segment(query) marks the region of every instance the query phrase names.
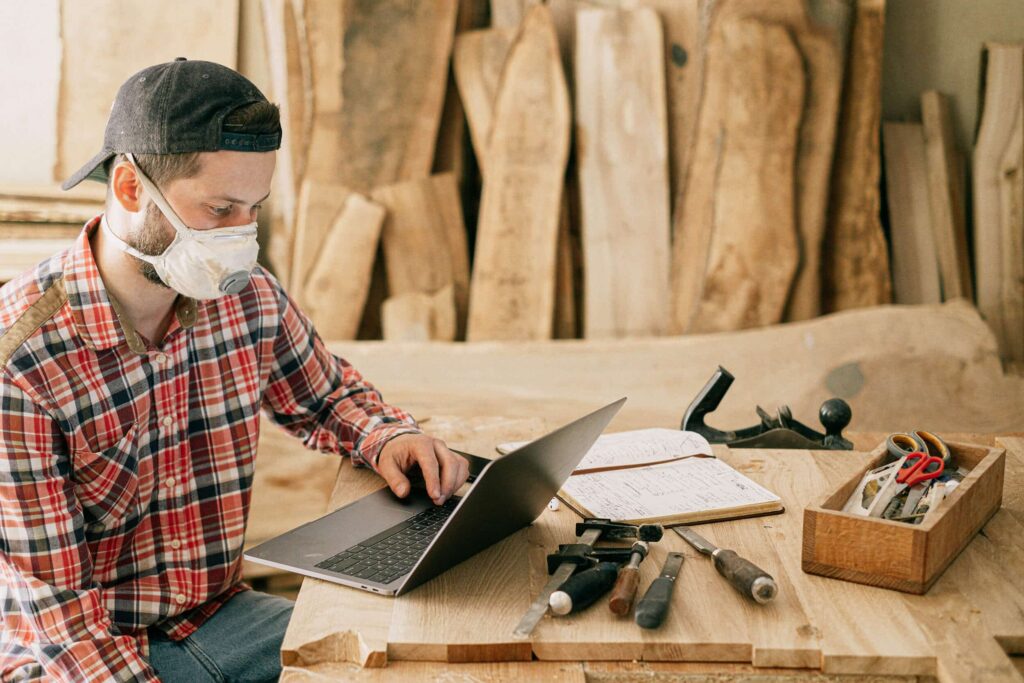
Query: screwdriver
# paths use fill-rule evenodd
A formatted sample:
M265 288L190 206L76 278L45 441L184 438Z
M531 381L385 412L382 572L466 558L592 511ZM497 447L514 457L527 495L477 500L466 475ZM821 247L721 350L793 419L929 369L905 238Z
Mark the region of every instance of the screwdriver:
M773 577L763 570L739 555L735 551L718 548L688 527L674 527L675 532L702 554L712 557L716 569L741 594L761 604L771 601L777 595L777 585Z

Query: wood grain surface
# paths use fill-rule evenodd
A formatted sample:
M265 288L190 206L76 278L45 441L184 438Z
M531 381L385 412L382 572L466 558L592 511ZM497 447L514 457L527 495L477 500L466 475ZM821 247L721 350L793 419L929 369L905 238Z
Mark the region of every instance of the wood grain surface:
M905 304L939 303L941 299L941 288L934 234L931 226L927 167L922 124L886 122L883 126L887 197L890 225L894 303Z
M978 307L997 335L1005 358L1024 361L1024 297L1021 293L1024 257L1021 250L1024 233L1024 143L1022 139L1024 112L1021 101L1024 94L1024 46L989 44L986 48L987 67L984 84L984 101L973 162L974 252Z
M450 318L457 323L455 335L464 334L469 292L469 263L466 232L458 186L453 174L447 173L376 188L370 196L387 210L382 236L389 296L417 293L430 296L447 287L452 287L447 297L454 305Z
M669 307L670 209L665 72L662 31L657 14L652 9L625 10L584 9L577 12L575 97L577 166L580 185L584 283L584 337L658 336L667 331Z
M529 11L502 73L488 148L489 162L482 193L472 280L467 337L471 341L503 339L549 339L552 331L556 254L563 182L569 143L570 111L568 94L549 10L540 5Z
M800 54L785 28L748 19L723 20L709 47L708 77L724 89L718 138L707 142L720 148L709 225L685 225L685 229L709 231L706 266L691 319L685 329L690 332L725 331L780 323L799 260L794 192L800 116L805 103ZM779 72L792 75L779 80Z
M377 252L385 211L384 207L355 192L347 197L340 211L329 225L329 231L313 263L303 287L301 298L306 311L323 339L355 339L369 292L372 271Z
M111 105L121 84L137 71L154 64L171 61L180 56L195 60L206 60L234 68L237 62L238 50L239 3L210 3L203 0L190 0L180 3L147 5L145 13L125 11L124 3L117 0L103 0L87 3L62 0L60 4L60 31L62 51L57 120L57 160L54 170L55 179L64 180L101 150ZM190 21L181 22L183 15Z
M921 100L926 152L932 225L934 231L944 300L961 297L972 299L971 269L968 257L966 231L965 199L959 179L957 152L955 145L949 98L936 91L929 91L922 94Z
M879 186L881 165L879 135L881 120L882 57L884 30L885 0L856 0L856 11L841 109L832 175L827 228L824 242L823 295L823 312L889 303L892 299L892 283L886 239L881 227Z
M937 676L942 683L965 680L1020 680L982 613L961 590L954 572L960 560L935 587L934 595L904 596L881 589L806 575L799 570L800 508L866 463L866 454L813 454L807 451L731 450L716 447L716 453L742 472L783 496L790 512L780 515L699 526L699 531L720 546L736 549L773 574L781 585L778 598L765 608L744 601L714 570L709 561L671 534L652 547L652 556L641 565L642 585L650 580L662 553L675 549L687 555L666 624L658 631L644 632L627 620L616 619L602 602L570 618L546 617L532 636L532 650L541 659L610 660L608 667L622 667L611 662L646 660L721 662L724 674L737 664L753 664L744 675L757 675L760 667L793 667L797 673L817 669L826 675L895 676ZM510 660L523 654L507 634L518 615L526 574L531 591L545 579L542 567L545 549L571 535L572 513L564 509L545 512L534 524L400 599L391 599L310 580L305 582L285 641L284 660L290 666L316 667L356 662L372 667L386 665L400 675L405 657L433 660L435 670L450 670L441 662ZM364 494L375 479L371 473L343 467L331 507ZM988 567L984 584L995 594L1014 577ZM972 543L962 556L985 562ZM956 623L967 624L972 631L955 640ZM1010 625L1012 639L1024 634L1024 622ZM684 665L664 663L660 672ZM1020 552L1018 540L1010 552Z
M357 191L368 191L377 186L429 175L433 164L435 147L443 105L457 9L455 0L411 4L400 0L385 0L369 3L352 0L305 0L306 22L310 48L314 102L314 115L306 169L307 177L340 182Z

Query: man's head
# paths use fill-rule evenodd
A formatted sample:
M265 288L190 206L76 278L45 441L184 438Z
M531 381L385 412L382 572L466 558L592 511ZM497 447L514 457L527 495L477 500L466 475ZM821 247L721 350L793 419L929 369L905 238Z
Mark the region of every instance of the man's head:
M280 146L281 129L278 109L249 81L236 72L218 64L180 59L150 67L132 76L119 89L106 127L103 149L63 184L67 190L86 178L108 183L107 217L125 215L127 224L122 230L129 246L145 255L160 256L175 239L175 229L166 214L176 214L182 225L199 231L254 223L256 210L269 191L276 149ZM152 263L139 260L140 271L153 282L167 284ZM163 210L151 201L154 194L162 195ZM144 189L142 174L153 182Z

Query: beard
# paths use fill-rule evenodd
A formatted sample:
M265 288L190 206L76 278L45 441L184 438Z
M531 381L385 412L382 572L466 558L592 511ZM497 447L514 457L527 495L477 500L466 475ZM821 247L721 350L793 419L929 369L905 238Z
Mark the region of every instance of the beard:
M168 235L168 226L162 214L155 203L150 202L147 206L141 228L131 233L127 241L129 245L146 255L155 256L162 254L173 241L174 237L173 231ZM139 271L147 280L162 287L169 288L167 284L162 280L152 264L137 258Z

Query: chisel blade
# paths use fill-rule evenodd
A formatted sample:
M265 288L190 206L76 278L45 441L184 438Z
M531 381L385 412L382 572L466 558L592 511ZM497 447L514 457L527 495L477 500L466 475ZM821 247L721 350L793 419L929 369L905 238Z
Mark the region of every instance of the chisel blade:
M517 638L527 638L548 610L550 597L574 572L576 565L564 561L552 574L550 578L513 631L513 635ZM600 538L601 530L589 530L577 538L577 542L582 544L591 545Z
M675 532L690 544L690 545L703 554L708 555L712 555L717 548L703 537L688 527L684 526L673 527Z

